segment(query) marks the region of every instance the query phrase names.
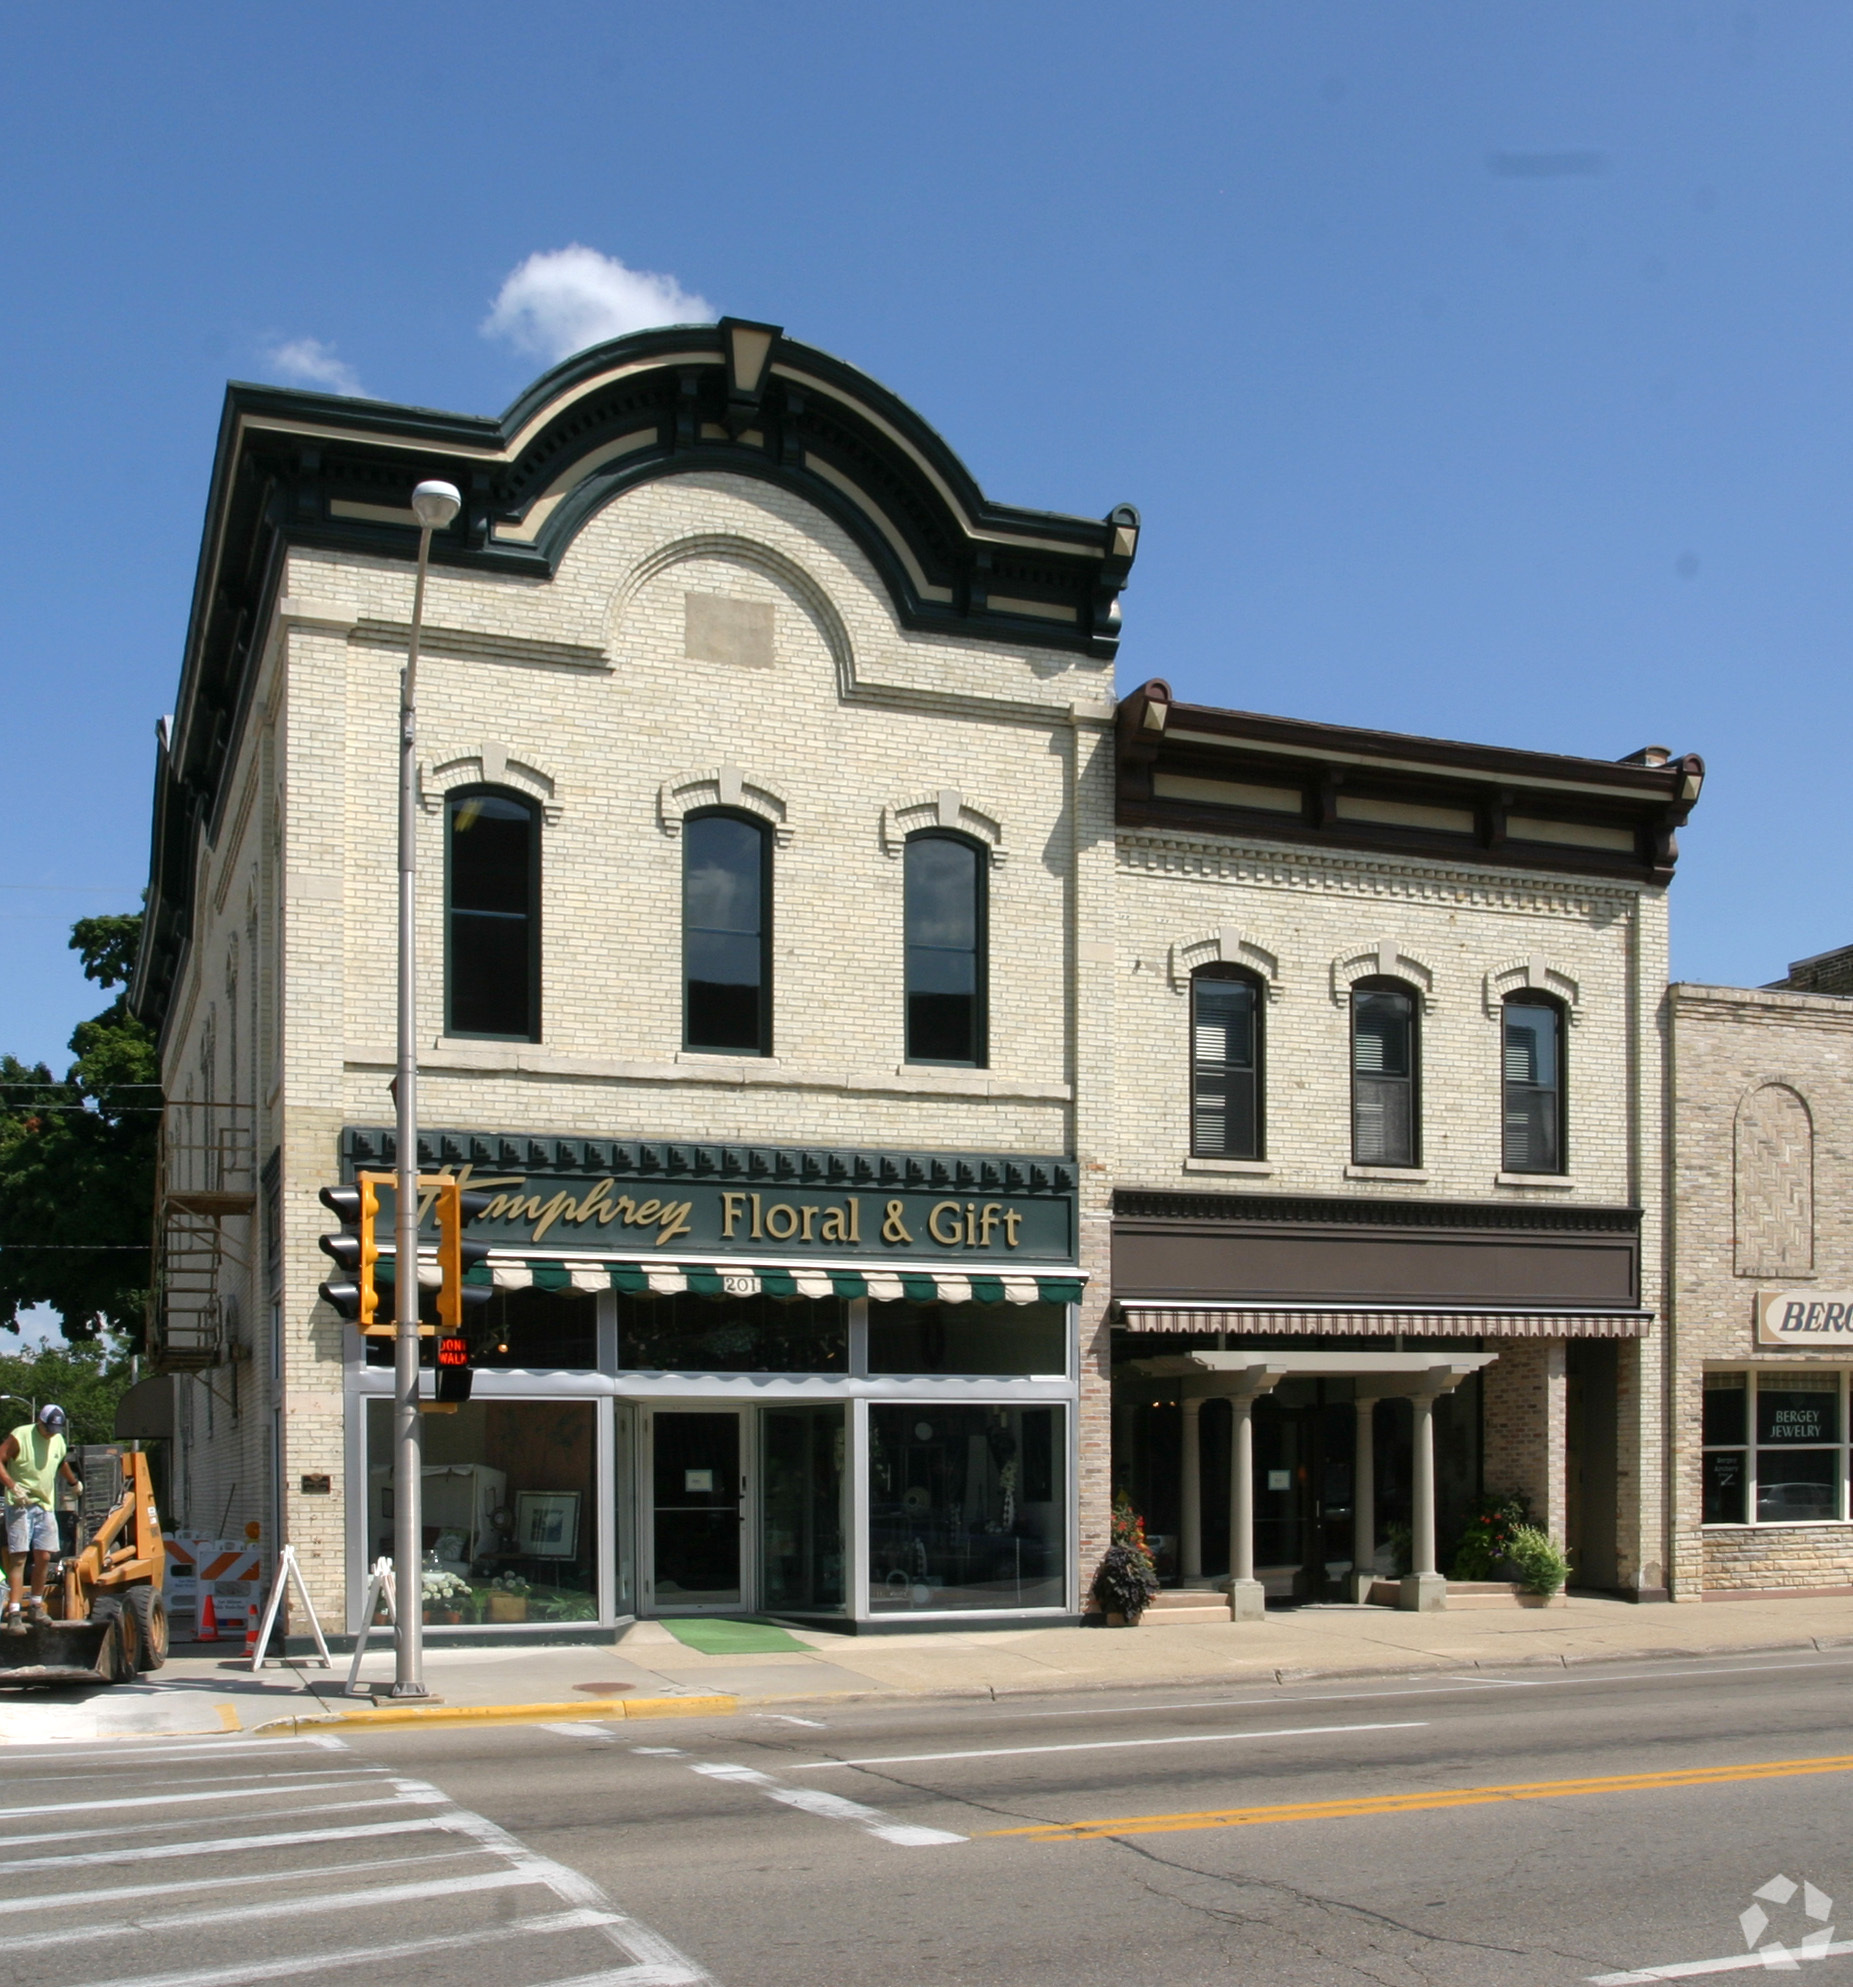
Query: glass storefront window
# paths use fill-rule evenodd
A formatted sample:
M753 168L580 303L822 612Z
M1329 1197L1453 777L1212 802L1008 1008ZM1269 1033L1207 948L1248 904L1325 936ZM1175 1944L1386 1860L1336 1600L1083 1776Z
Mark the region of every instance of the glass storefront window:
M959 1374L993 1376L1063 1376L1067 1370L1067 1307L1041 1302L1023 1305L900 1301L869 1303L868 1371L873 1375Z
M1775 1524L1839 1520L1842 1514L1842 1484L1846 1474L1842 1374L1838 1369L1761 1368L1705 1374L1703 1391L1702 1522L1709 1524Z
M1839 1375L1792 1371L1759 1373L1756 1390L1756 1507L1758 1522L1793 1522L1839 1518Z
M582 1623L597 1619L596 1405L593 1401L472 1401L451 1414L425 1417L421 1534L425 1557L425 1619L434 1626L488 1623ZM367 1403L367 1558L390 1557L393 1551L392 1402L375 1398Z
M1065 1599L1066 1490L1064 1409L1054 1406L879 1404L869 1406L869 1607L873 1614L1061 1606Z
M761 1556L764 1606L786 1613L841 1612L846 1596L844 1485L848 1434L846 1409L838 1405L765 1407L761 1419Z
M558 1294L535 1285L520 1290L496 1290L489 1302L466 1313L466 1328L474 1348L474 1364L482 1370L591 1371L597 1368L596 1297L571 1290ZM369 1336L365 1342L365 1364L389 1369L394 1364L394 1342L391 1337ZM421 1365L432 1364L431 1339L421 1343Z
M848 1369L848 1306L839 1298L778 1300L762 1294L746 1298L709 1298L685 1294L660 1297L621 1297L618 1304L618 1355L620 1368L637 1371L716 1372L846 1373Z

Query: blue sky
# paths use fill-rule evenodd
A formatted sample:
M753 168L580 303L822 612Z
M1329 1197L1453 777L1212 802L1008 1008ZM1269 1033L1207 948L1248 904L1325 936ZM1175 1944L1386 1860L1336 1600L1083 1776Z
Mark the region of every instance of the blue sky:
M1846 873L1814 852L1836 801L1809 756L1845 728L1853 539L1848 216L1853 200L1853 10L1841 5L1310 4L705 5L97 6L11 10L0 62L0 369L12 494L0 550L8 782L0 820L0 1047L59 1063L71 1025L99 1004L63 944L74 916L133 905L145 872L154 720L172 704L223 382L320 374L384 398L496 413L545 362L483 326L506 279L532 256L579 244L846 356L917 405L1000 500L1095 515L1131 500L1148 524L1127 606L1121 685L1164 674L1187 699L1611 758L1649 742L1705 753L1712 773L1673 889L1676 972L1753 984L1853 936Z

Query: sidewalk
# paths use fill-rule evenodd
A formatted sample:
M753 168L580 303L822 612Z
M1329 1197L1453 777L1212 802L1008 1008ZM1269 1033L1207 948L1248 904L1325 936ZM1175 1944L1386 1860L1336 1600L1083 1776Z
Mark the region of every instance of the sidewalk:
M770 1629L744 1639L775 1645L712 1655L688 1646L659 1621L635 1624L606 1649L592 1646L451 1650L427 1643L426 1679L445 1709L555 1719L645 1714L672 1715L676 1698L732 1699L740 1707L913 1697L965 1698L1106 1688L1222 1687L1333 1678L1797 1650L1853 1649L1853 1598L1643 1606L1579 1596L1553 1610L1466 1610L1428 1615L1336 1605L1275 1612L1259 1623L1193 1623L1135 1629L1035 1628L855 1637ZM296 1658L252 1675L241 1660L194 1645L134 1687L0 1691L0 1745L65 1739L249 1732L278 1721L352 1715L368 1705L342 1695L347 1658L330 1672ZM390 1647L370 1652L363 1676L379 1684L391 1680Z

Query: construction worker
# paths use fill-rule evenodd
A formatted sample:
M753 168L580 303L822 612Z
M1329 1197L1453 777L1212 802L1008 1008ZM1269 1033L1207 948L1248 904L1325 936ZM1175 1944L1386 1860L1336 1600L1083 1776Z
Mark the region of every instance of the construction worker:
M8 1579L8 1600L2 1625L8 1633L24 1633L27 1620L46 1621L44 1589L51 1558L60 1546L55 1504L56 1480L59 1474L79 1493L83 1486L67 1463L66 1412L53 1402L39 1408L33 1422L14 1428L0 1445L0 1498L4 1499L6 1568ZM31 1593L22 1616L22 1589L30 1556Z

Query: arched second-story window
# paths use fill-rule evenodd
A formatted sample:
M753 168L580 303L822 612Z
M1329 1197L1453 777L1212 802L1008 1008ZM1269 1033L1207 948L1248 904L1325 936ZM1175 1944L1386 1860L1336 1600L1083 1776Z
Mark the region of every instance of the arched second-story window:
M521 796L498 789L471 788L453 792L446 797L446 1032L452 1035L538 1040L540 1032L540 827L537 807Z
M905 1024L907 1061L982 1067L986 1065L986 904L984 855L979 846L961 835L929 831L909 837L904 854L905 934Z
M1257 1160L1263 1157L1262 1031L1263 989L1253 976L1227 965L1201 967L1191 979L1191 1152L1196 1157Z
M1369 978L1354 985L1351 998L1352 1150L1355 1164L1412 1167L1419 1164L1419 1051L1416 996L1408 986L1396 981Z
M683 920L684 998L684 1046L690 1050L747 1055L771 1054L771 947L772 913L771 837L766 824L751 816L717 811L691 815L684 825Z
M1564 1074L1562 1011L1555 1002L1537 994L1517 994L1504 1000L1502 1014L1502 1170L1511 1173L1561 1174L1565 1171Z

